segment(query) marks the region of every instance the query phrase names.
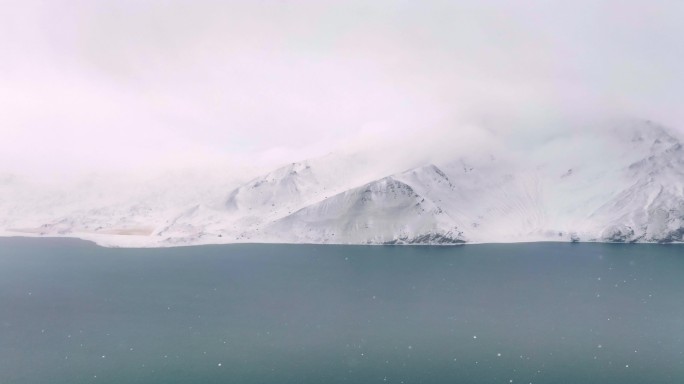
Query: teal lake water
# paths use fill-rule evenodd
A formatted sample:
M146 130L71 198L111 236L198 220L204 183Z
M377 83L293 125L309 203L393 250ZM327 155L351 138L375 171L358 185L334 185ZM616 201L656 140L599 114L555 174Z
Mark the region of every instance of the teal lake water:
M296 384L319 383L651 383L684 383L684 246L544 243L445 247L275 245L233 245L159 249L106 249L79 240L2 238L0 242L0 384L149 383L261 383Z

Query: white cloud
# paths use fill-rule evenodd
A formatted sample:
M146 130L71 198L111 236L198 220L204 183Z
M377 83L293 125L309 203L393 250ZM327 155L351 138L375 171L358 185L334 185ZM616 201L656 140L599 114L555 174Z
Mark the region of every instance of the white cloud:
M474 133L472 124L549 129L549 123L570 116L602 116L625 115L647 117L675 127L683 127L684 114L678 104L684 88L682 26L677 17L684 9L682 2L603 1L572 2L520 1L335 2L331 1L270 2L234 1L11 1L0 4L0 115L0 160L5 171L51 175L94 170L131 170L142 168L222 166L231 172L244 166L265 167L321 154L342 147L393 143L431 148L430 138L443 138L434 146L445 149L445 137L472 140L487 133Z

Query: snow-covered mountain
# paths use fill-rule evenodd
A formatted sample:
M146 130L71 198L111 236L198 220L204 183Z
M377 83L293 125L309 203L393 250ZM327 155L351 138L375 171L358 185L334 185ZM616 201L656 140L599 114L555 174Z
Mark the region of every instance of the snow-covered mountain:
M307 206L290 215L270 223L265 229L267 234L274 237L282 236L285 241L320 243L328 242L357 243L464 243L461 234L451 218L434 202L416 192L410 185L390 176L341 193L319 202Z
M559 241L659 242L684 242L684 150L679 139L662 127L651 122L633 121L596 128L584 127L550 135L542 140L512 140L511 136L501 135L493 145L467 153L454 153L449 159L388 173L370 172L369 156L330 156L287 165L222 193L185 193L183 199L172 199L161 192L131 194L128 199L91 199L85 209L79 194L59 197L16 193L19 182L13 177L0 177L0 224L7 234L26 233L83 237L108 245L163 246L169 245L244 242L334 243L353 244L454 244L479 242Z

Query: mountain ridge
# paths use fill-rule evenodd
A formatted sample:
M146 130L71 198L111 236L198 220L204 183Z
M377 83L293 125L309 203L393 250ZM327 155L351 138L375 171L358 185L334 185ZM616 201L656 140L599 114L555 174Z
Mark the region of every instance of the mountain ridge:
M13 219L12 212L29 212L26 208L5 207L4 228L26 234L70 236L93 239L104 245L164 246L240 242L326 243L343 244L415 244L436 245L493 242L546 241L583 241L671 243L684 241L684 150L680 141L665 128L649 121L642 121L594 131L571 132L521 149L496 154L486 148L466 155L455 153L450 160L434 163L430 162L377 178L366 173L366 164L345 158L312 159L288 164L249 181L229 191L216 203L205 200L184 207L172 205L160 211L154 204L139 201L110 207L94 205L92 209L71 211L51 219L49 214L36 215L34 226L21 225L31 220Z

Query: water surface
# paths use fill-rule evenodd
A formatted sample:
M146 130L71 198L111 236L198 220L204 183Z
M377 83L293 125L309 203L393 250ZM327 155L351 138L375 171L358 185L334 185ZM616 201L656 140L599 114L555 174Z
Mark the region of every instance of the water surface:
M147 383L285 383L591 383L684 383L684 246L547 243L446 247L271 245L232 245L161 249L106 249L79 240L2 238L0 242L0 384Z

